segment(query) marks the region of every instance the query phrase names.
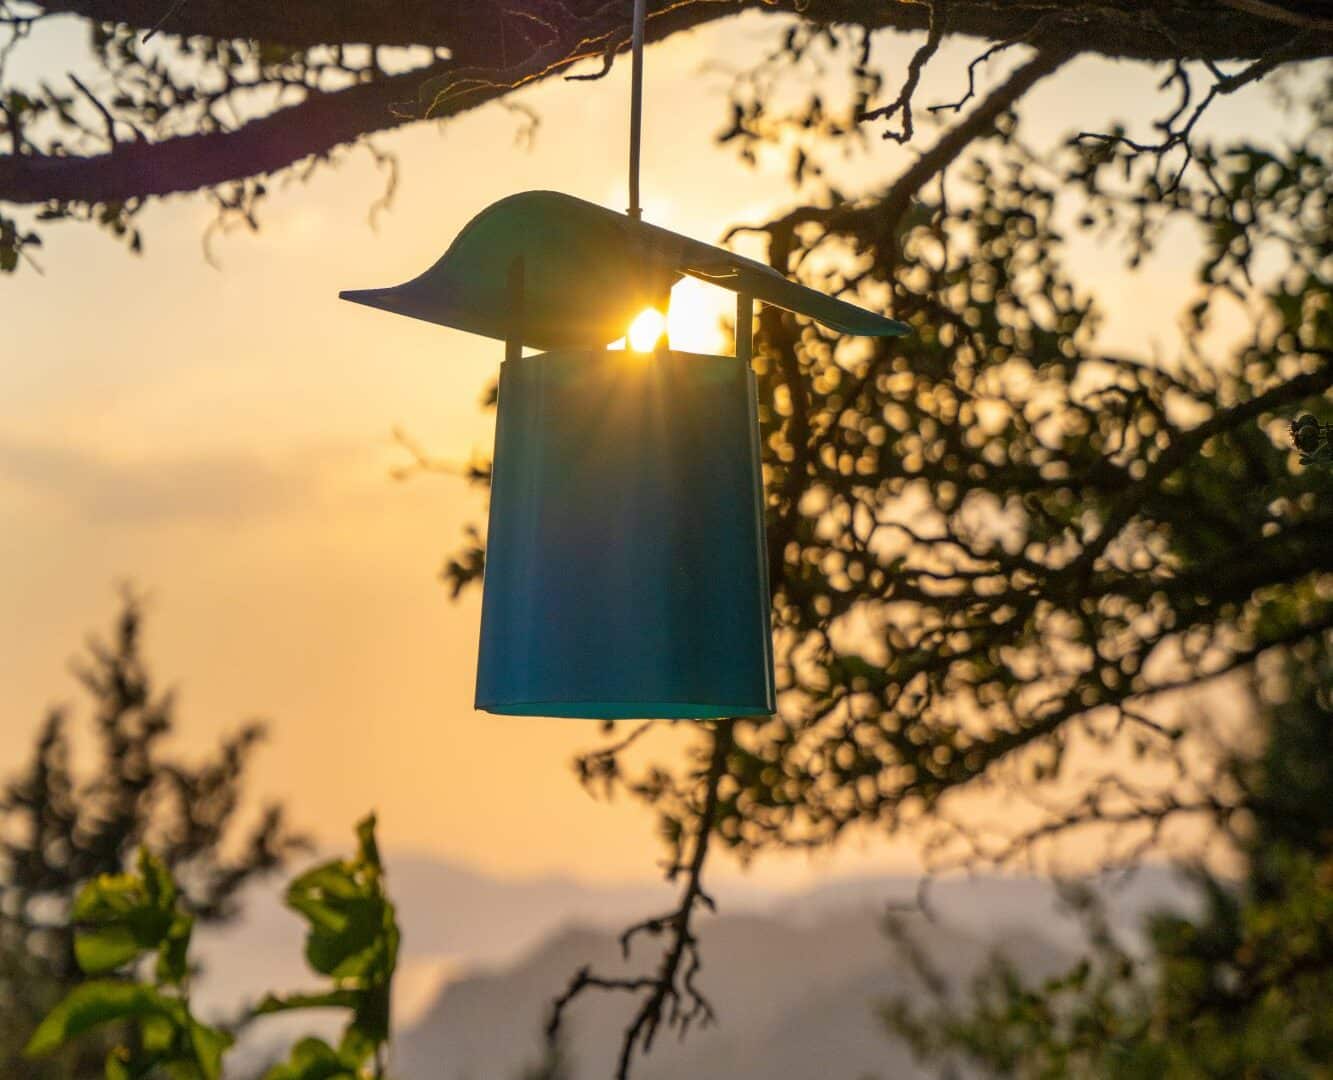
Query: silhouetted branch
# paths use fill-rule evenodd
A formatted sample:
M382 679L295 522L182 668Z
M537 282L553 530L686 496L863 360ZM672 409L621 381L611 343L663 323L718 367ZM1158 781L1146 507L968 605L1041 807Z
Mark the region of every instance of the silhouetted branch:
M1235 74L1226 76L1213 67L1214 79L1203 99L1196 105L1182 125L1177 128L1176 123L1188 108L1192 92L1189 74L1180 61L1176 61L1163 87L1178 80L1182 87L1182 102L1169 116L1155 125L1163 134L1163 139L1156 143L1142 143L1117 133L1097 133L1082 131L1075 137L1076 141L1095 140L1103 143L1122 145L1137 153L1154 155L1154 176L1159 169L1166 154L1177 148L1184 150L1184 157L1173 177L1164 187L1164 192L1170 194L1177 189L1188 167L1196 158L1191 138L1196 124L1217 97L1230 94L1262 78L1284 63L1298 55L1309 38L1311 31L1303 30L1293 36L1283 45L1260 57Z
M902 116L902 130L897 132L887 127L881 137L902 144L910 141L913 135L912 99L918 84L922 70L937 51L944 33L947 7L947 0L926 0L929 11L929 22L926 40L917 50L909 62L907 74L897 98L889 105L864 112L858 119L866 121L882 118L888 121L901 110Z
M642 932L654 936L666 932L671 936L654 976L624 979L595 976L587 966L578 971L564 992L554 1000L547 1030L548 1044L555 1045L565 1009L585 988L647 993L624 1034L616 1071L617 1080L628 1079L635 1052L648 1053L663 1019L683 1035L695 1021L705 1025L715 1019L712 1006L694 981L703 963L690 921L698 904L714 909L715 903L702 887L702 876L718 809L719 787L733 743L733 720L718 720L716 725L707 773L704 778L704 799L695 823L691 857L688 865L675 864L668 870L668 881L684 870L687 881L676 909L664 915L645 919L623 931L620 940L623 953L628 958L634 938Z
M611 744L577 756L574 761L576 774L586 789L600 780L608 796L620 774L619 755L655 726L655 721L645 721L632 729L629 734ZM606 730L612 730L609 722Z

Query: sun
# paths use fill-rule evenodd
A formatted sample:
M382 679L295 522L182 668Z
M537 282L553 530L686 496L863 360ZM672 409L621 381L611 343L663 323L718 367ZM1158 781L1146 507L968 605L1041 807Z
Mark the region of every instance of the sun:
M627 336L608 346L613 349L626 349L641 353L652 352L664 329L671 347L680 350L715 355L727 346L727 337L722 328L722 320L734 301L730 293L686 276L672 289L667 315L655 308L645 308L631 322Z
M667 316L655 308L647 307L630 324L627 337L629 350L642 353L652 352L668 326Z

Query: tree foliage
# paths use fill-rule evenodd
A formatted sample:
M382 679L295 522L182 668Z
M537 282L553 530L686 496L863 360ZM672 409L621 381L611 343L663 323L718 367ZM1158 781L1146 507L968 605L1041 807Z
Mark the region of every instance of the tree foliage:
M1204 902L1202 915L1158 914L1149 921L1147 954L1120 944L1096 921L1091 954L1066 973L1033 987L1000 958L961 1001L943 998L929 1011L902 1000L885 1007L886 1020L924 1060L939 1064L947 1075L960 1059L999 1075L1025 1077L1122 1077L1323 1076L1333 1055L1333 778L1328 763L1333 757L1333 642L1325 640L1294 650L1276 675L1254 680L1255 705L1265 720L1266 747L1258 757L1233 761L1246 793L1244 804L1255 825L1244 846L1250 868L1239 888L1198 868L1196 884Z
M618 745L585 757L580 774L597 789L622 790L658 809L674 873L686 878L681 908L643 926L669 935L663 963L645 985L611 980L608 988L635 991L669 1023L707 1012L689 922L708 836L747 859L769 850L833 845L848 829L920 826L933 867L1044 864L1073 838L1111 862L1134 863L1170 827L1192 818L1205 838L1242 841L1246 794L1203 723L1169 719L1183 692L1242 676L1265 656L1295 647L1324 649L1333 618L1333 507L1327 470L1301 466L1287 424L1302 409L1326 422L1333 375L1333 163L1327 93L1313 95L1306 136L1291 142L1144 148L1113 131L1039 154L1027 145L1011 109L1031 84L1068 58L1039 49L883 191L850 201L821 177L817 154L830 137L827 103L760 120L740 107L739 146L787 139L810 194L786 214L743 230L764 237L774 267L911 322L912 337L867 345L842 340L779 310L762 312L757 340L780 709L772 719L724 721L689 770L625 769ZM1181 354L1169 358L1120 355L1099 346L1097 298L1065 268L1071 230L1138 265L1177 224L1188 224L1203 249ZM1205 335L1225 306L1243 304L1247 328L1237 341ZM969 816L969 794L1009 800L1003 819ZM570 991L603 985L580 971ZM630 1028L626 1048L649 1045Z
M300 843L278 805L268 806L244 832L236 822L246 766L263 730L252 723L226 739L213 757L195 765L169 752L167 744L176 723L173 695L158 689L140 653L141 607L133 595L127 595L110 644L93 640L75 672L93 701L97 736L91 768L76 769L77 746L65 710L52 710L39 734L32 759L0 796L0 1073L17 1071L16 1056L43 1014L87 972L111 971L142 951L162 946L163 982L174 986L184 975L178 954L188 939L191 921L177 921L176 895L193 918L215 923L233 917L241 887L279 866ZM42 1076L63 1077L86 1061L76 1049L43 1066ZM124 874L136 850L147 845L156 854L131 877ZM75 932L86 923L99 929Z
M132 1035L110 1048L104 1065L107 1080L169 1075L174 1080L219 1080L223 1075L223 1057L234 1041L231 1032L201 1022L190 1009L188 948L193 919L166 865L145 848L140 850L135 873L99 876L82 888L74 903L75 955L82 973L93 978L76 983L43 1019L23 1051L37 1060L107 1025L127 1025ZM287 889L286 904L309 922L305 956L314 970L332 979L330 990L265 998L248 1019L299 1009L339 1007L353 1013L337 1048L316 1037L303 1038L293 1047L289 1059L265 1071L263 1080L383 1080L389 1035L389 999L400 937L392 902L386 896L372 815L357 825L358 852L352 859L326 862L297 877ZM154 953L151 980L135 980L136 969L146 954Z
M305 0L268 4L197 0L166 5L148 0L5 0L0 6L0 139L9 146L0 156L0 201L17 209L0 217L0 273L37 262L42 230L54 221L73 220L101 227L136 253L143 244L134 219L147 199L179 191L207 190L223 218L254 226L272 175L291 168L300 176L369 135L421 119L446 120L541 80L568 75L578 64L601 60L601 70L571 76L596 79L629 45L630 2L521 0L499 6L479 0L396 0L363 8ZM902 90L887 106L867 101L863 115L887 122L886 135L904 140L912 134L912 95L921 71L947 34L975 35L1001 49L1023 42L1110 56L1173 61L1246 59L1266 64L1331 54L1333 21L1324 3L1180 0L1155 4L1085 0L1055 6L1031 0L997 6L982 0L656 0L648 5L647 38L653 41L748 10L802 18L804 25L828 32L840 26L860 35L867 70L874 29L929 30L927 45L913 62ZM85 19L94 62L76 71L21 78L6 71L55 21L74 14ZM1218 75L1209 97L1235 89L1239 77Z

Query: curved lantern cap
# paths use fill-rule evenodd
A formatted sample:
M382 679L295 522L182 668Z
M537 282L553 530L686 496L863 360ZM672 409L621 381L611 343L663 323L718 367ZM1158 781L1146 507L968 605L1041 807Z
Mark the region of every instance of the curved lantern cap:
M397 287L341 291L343 299L500 340L521 340L522 344L548 350L605 343L621 337L632 318L647 304L661 304L672 286L685 274L811 318L839 332L862 336L898 336L909 332L909 326L795 283L761 263L562 193L532 190L502 199L473 218L433 267ZM523 261L522 327L516 328L509 286L511 268L520 256Z

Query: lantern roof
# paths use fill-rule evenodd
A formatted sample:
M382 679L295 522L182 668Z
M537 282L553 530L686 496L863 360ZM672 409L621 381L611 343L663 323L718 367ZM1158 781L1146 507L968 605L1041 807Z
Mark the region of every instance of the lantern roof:
M770 266L571 196L553 191L528 191L499 200L472 219L437 262L418 277L392 288L343 290L340 298L500 340L514 340L543 350L603 344L622 336L629 323L645 305L663 305L672 286L685 274L815 320L844 334L879 337L908 334L909 326L788 280ZM522 259L521 315L517 318L512 268Z

